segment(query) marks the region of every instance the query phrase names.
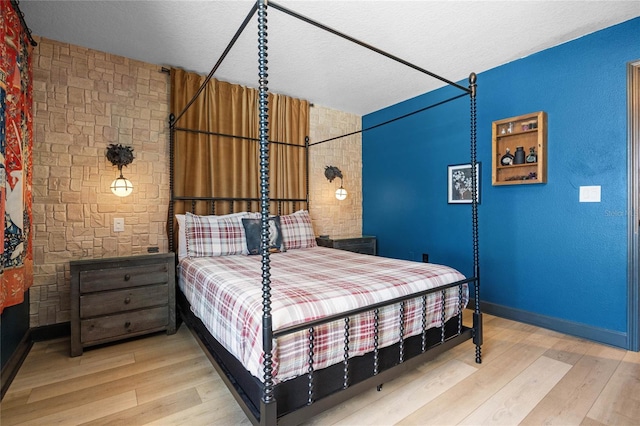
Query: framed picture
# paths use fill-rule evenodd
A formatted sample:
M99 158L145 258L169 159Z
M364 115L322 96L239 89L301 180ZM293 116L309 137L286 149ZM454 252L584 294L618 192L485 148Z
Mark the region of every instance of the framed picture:
M471 164L462 164L460 165L448 165L448 204L472 204L472 181ZM478 161L476 164L477 188L477 202L480 203L480 164Z

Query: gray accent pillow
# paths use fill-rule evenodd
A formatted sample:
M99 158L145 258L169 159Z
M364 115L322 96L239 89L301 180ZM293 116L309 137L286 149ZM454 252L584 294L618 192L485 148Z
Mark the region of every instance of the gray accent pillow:
M245 232L247 246L249 255L254 255L261 254L261 219L242 218L242 222ZM280 219L279 215L268 219L269 225L269 241L268 248L270 253L286 252L283 242Z

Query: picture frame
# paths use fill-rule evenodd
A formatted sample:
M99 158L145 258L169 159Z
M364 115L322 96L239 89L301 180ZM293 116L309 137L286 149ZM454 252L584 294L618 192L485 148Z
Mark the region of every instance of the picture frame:
M448 185L448 204L472 204L471 185L471 164L467 163L468 164L450 165L448 167L447 179ZM481 181L480 177L481 163L477 161L476 165L477 187L477 203L480 204Z

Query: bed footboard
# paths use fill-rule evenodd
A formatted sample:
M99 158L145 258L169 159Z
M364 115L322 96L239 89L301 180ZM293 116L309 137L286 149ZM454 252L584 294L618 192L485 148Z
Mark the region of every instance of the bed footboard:
M398 304L402 305L406 300L417 297L425 299L428 293L441 292L451 287L461 287L474 279L463 281L365 308L282 330L274 334L274 338L307 329L309 337L309 370L308 374L276 384L273 391L274 401L266 407L262 400L263 383L249 373L240 362L209 334L204 325L191 311L187 300L180 291L177 297L180 315L193 331L214 366L250 420L255 424L264 423L264 409L272 410L273 420L266 423L297 424L342 402L365 390L379 386L403 373L472 338L475 344L482 341L481 315L474 312L472 328L462 324L462 312L435 328L423 329L423 333L409 337L403 335L403 318L399 322L399 342L391 346L378 349L376 331L374 330L374 350L361 356L349 358L349 318L361 312L377 311L387 305ZM344 343L345 357L343 362L318 370L313 369L314 343L314 329L321 325L336 320L344 321L345 326ZM457 301L461 308L462 298Z

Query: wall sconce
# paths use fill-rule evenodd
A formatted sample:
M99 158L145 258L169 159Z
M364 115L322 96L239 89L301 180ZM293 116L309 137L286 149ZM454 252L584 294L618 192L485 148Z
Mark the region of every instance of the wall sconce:
M331 182L337 177L341 179L341 183L340 187L336 190L335 195L337 199L341 201L347 198L347 191L343 187L342 182L343 176L341 171L337 167L333 166L325 166L325 171L324 173L326 178Z
M112 183L110 187L112 191L116 196L123 197L130 195L133 190L133 186L131 182L122 175L122 167L132 163L134 158L133 153L133 148L119 144L110 144L107 149L106 154L107 159L115 166L117 166L120 174Z

